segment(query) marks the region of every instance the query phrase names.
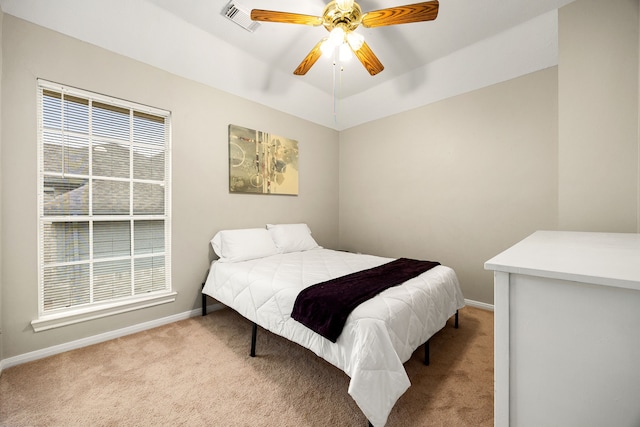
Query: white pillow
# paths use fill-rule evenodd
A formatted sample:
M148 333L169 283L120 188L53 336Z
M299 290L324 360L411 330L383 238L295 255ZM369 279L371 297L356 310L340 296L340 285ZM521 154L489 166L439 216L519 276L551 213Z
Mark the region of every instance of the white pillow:
M311 235L311 232L307 224L301 223L303 224L267 224L267 228L271 234L273 240L280 253L284 253L300 251L304 251L320 247Z
M219 262L236 262L249 260L273 255L278 253L278 249L273 240L269 231L263 228L249 229L223 230L217 233L211 241L212 248L219 258Z

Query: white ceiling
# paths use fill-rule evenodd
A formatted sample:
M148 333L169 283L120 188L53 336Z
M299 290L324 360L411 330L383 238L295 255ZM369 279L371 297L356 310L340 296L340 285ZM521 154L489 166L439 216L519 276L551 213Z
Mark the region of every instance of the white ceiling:
M357 28L386 68L379 74L371 77L356 58L335 68L330 60L322 56L305 76L294 76L293 71L316 43L327 34L323 27L263 22L253 34L221 15L227 0L0 0L4 12L185 77L255 101L325 126L340 130L552 66L557 65L557 9L574 0L441 0L438 18L434 21L375 28ZM321 16L326 0L237 0L236 5L247 9L258 8ZM418 2L414 0L359 0L363 12Z

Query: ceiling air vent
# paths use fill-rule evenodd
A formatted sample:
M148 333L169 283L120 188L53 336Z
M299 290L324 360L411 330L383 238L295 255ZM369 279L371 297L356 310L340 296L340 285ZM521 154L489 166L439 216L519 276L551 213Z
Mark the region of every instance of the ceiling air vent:
M235 1L231 0L222 10L222 14L230 20L239 25L248 31L253 32L259 27L259 23L251 20L249 11L245 8L237 4Z

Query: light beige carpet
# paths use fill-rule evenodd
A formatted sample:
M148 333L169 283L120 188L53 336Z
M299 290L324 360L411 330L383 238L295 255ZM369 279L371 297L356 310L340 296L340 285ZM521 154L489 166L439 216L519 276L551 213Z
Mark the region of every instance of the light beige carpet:
M344 373L298 345L259 329L257 343L257 358L248 357L252 324L228 308L200 317L196 317L125 337L6 369L0 377L0 425L5 426L355 426L367 427L367 421L347 392L349 378ZM468 307L460 310L460 329L454 329L452 320L431 339L431 366L422 365L423 347L419 348L405 365L412 385L396 404L387 423L388 427L423 426L493 426L493 313Z

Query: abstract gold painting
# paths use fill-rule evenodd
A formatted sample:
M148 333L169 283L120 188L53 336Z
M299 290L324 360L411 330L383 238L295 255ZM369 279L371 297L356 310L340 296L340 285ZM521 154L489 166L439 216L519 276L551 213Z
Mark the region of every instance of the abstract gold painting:
M235 193L275 194L282 195L298 195L299 154L298 147L298 141L264 132L230 124L229 129L229 192Z

